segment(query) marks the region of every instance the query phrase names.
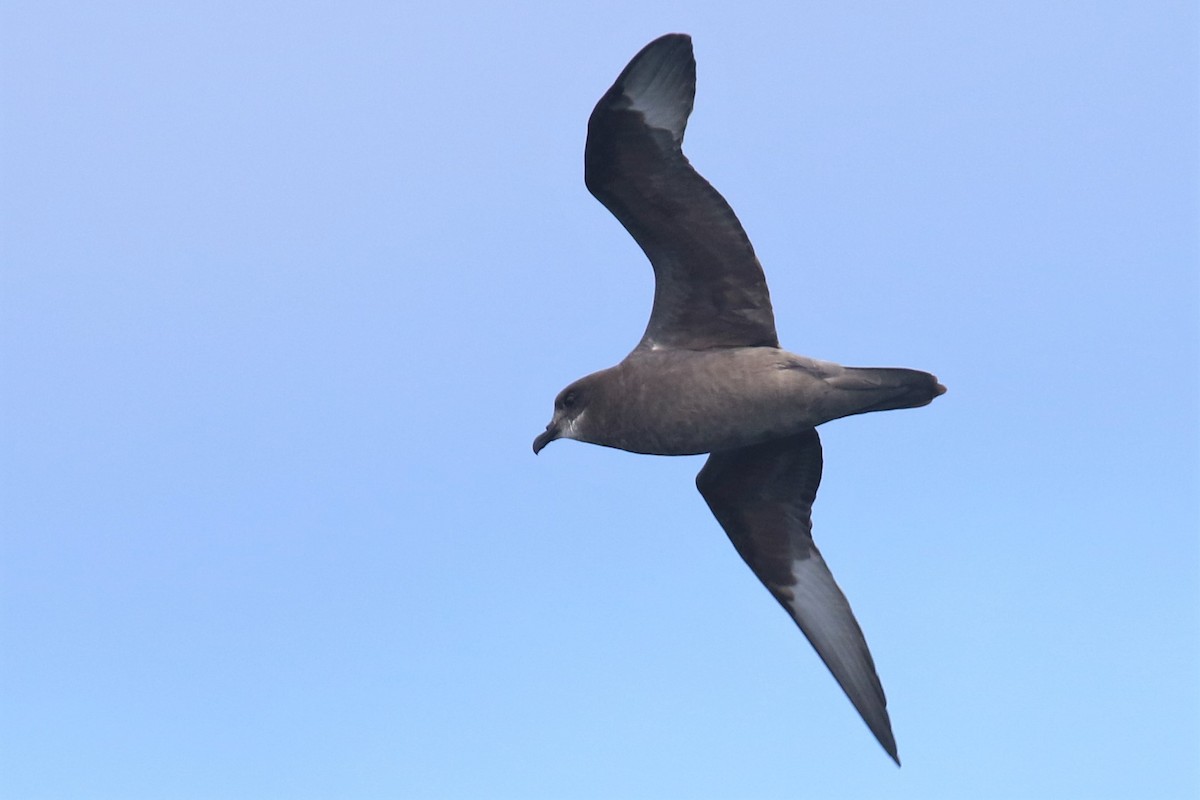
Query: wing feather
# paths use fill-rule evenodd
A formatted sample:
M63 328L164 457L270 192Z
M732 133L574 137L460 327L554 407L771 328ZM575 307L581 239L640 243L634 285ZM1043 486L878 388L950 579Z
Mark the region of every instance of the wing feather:
M886 699L864 636L845 597L811 538L811 509L822 473L822 451L817 431L811 431L745 448L713 453L697 477L697 485L713 513L747 564L802 630L884 749L899 764L896 746L886 706Z
M682 152L681 145L695 94L695 65L690 37L671 33L650 43L636 55L596 106L589 121L585 160L585 181L589 190L624 226L645 252L655 270L656 284L652 313L639 347L693 349L740 346L779 346L765 277L752 246L734 212L720 194L696 172Z

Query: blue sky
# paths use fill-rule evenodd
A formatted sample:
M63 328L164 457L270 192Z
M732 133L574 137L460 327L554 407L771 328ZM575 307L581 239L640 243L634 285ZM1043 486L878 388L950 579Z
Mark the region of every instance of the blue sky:
M611 798L615 797L1186 798L1200 790L1200 650L1198 221L1198 15L1195 3L678 4L640 1L576 8L556 3L476 4L2 3L0 11L0 794L23 798ZM846 419L821 428L827 462L813 532L867 634L885 687L904 768L889 762L796 629L735 554L692 484L702 459L642 457L566 441L530 452L562 385L620 359L642 334L653 277L637 246L582 186L582 143L591 107L639 47L668 30L693 34L700 81L685 151L737 210L765 266L785 347L842 364L910 366L935 372L950 391L928 408Z

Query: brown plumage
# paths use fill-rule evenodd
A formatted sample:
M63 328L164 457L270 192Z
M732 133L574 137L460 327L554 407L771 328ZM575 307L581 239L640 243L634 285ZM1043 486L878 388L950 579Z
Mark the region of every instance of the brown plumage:
M653 41L637 54L598 103L589 121L585 160L585 184L633 236L651 261L657 279L652 311L641 341L620 364L577 380L557 395L553 419L533 443L535 454L558 437L654 455L711 454L696 480L699 490L742 558L801 628L884 749L899 763L883 692L865 637L811 537L811 508L821 479L822 453L816 425L853 414L926 405L946 390L931 374L910 369L845 367L780 350L765 276L744 230L724 198L693 169L680 148L695 92L695 65L689 36L674 33Z

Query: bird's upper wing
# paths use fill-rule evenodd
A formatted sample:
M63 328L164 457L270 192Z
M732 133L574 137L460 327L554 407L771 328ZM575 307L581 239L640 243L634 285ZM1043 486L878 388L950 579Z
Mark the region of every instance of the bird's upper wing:
M849 605L811 538L811 508L822 474L822 450L816 430L810 430L800 434L734 450L712 453L697 478L698 488L744 561L798 624L884 749L899 763L883 691L869 649Z
M695 92L695 66L690 37L671 33L650 43L633 58L599 102L590 117L585 155L585 183L592 194L612 212L645 251L657 276L652 314L639 347L691 349L738 346L779 346L765 277L750 242L729 204L690 164L680 149Z

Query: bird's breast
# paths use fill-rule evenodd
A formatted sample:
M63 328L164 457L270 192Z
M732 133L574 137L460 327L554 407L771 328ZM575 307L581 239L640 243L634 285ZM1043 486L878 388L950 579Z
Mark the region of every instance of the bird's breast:
M820 398L828 390L818 371L797 368L797 357L776 348L763 347L694 351L666 350L636 351L614 369L614 379L602 409L604 440L595 443L640 453L663 455L691 455L741 447L796 433L827 420L819 418Z

